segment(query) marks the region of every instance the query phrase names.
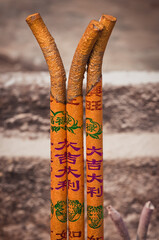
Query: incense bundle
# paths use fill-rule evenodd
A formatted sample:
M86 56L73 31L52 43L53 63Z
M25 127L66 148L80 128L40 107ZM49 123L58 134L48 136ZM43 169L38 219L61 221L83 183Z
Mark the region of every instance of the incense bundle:
M51 239L67 239L67 206L68 208L68 215L69 239L79 239L83 240L85 238L84 227L84 169L83 146L83 95L82 91L83 81L86 66L88 63L87 76L86 115L86 153L87 157L86 161L87 169L87 239L103 239L103 158L102 135L102 76L101 71L103 55L110 35L116 21L116 18L106 15L102 16L100 22L92 20L89 24L78 45L74 55L70 70L68 83L67 98L67 106L65 103L66 99L66 86L65 88L66 77L64 67L59 53L54 40L45 25L40 15L37 13L27 17L26 21L31 29L39 44L46 60L50 74L51 81L50 104L50 116L51 162ZM68 207L67 204L67 188L68 190Z
M51 122L50 127L51 151L51 227L51 239L60 239L62 235L67 240L67 167L66 163L67 159L66 145L66 109L65 100L66 90L65 85L66 79L64 67L58 50L56 46L55 42L44 23L39 13L35 13L35 14L28 16L26 20L33 33L39 44L46 60L50 74L51 81L50 104L50 118Z
M103 222L103 150L102 127L102 118L103 120L102 111L102 62L105 49L111 33L116 21L116 18L107 15L103 15L100 20L100 22L103 26L103 29L100 34L94 46L89 59L87 73L87 82L86 105L86 160L87 182L87 239L104 239Z
M78 45L74 55L70 70L68 83L67 100L67 111L66 115L67 119L67 158L68 180L68 210L69 232L69 239L84 239L84 170L83 147L83 101L82 88L85 69L90 53L96 41L100 31L102 30L102 26L99 22L95 21L91 21L81 39Z
M28 16L26 20L40 46L46 60L50 74L51 81L50 102L50 116L51 162L51 239L61 240L63 239L67 240L67 219L69 223L69 239L78 239L82 240L85 238L84 227L84 170L83 147L83 95L82 90L83 80L86 64L88 64L87 73L86 112L86 159L87 181L87 240L104 240L103 223L103 151L102 128L102 63L105 50L108 41L116 21L116 18L108 15L102 15L100 22L92 20L89 24L79 43L75 52L70 70L67 95L67 112L66 109L66 76L63 64L54 40L48 30L39 13L35 14ZM154 207L150 201L145 204L141 214L137 232L137 240L146 240L149 223ZM112 206L107 206L108 213L116 227L118 231L118 236L125 240L130 240L129 232L120 214ZM68 207L67 204L67 188L68 190ZM68 210L68 219L67 216L67 208Z

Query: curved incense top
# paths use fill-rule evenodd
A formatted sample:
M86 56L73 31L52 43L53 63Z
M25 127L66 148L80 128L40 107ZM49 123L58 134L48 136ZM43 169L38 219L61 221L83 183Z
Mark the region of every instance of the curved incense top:
M26 21L31 29L40 46L46 60L50 74L51 82L51 93L54 98L58 101L64 103L66 99L65 88L66 76L63 64L58 50L53 37L51 35L48 30L39 13L34 13L36 14L29 15L26 19Z
M100 34L93 48L91 55L89 59L87 73L87 93L91 90L94 85L100 80L102 68L102 64L104 52L108 41L114 26L116 22L116 18L112 16L106 15L102 15L100 21L100 22L103 26L103 29Z
M103 28L102 24L97 21L93 20L89 23L89 24L78 45L74 55L70 70L68 84L67 97L67 101L70 101L76 97L82 95L82 87L85 69L90 53L100 32Z

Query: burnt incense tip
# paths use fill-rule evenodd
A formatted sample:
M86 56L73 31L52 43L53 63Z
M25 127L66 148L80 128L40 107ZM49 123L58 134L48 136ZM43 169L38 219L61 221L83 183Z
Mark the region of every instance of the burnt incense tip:
M90 23L90 25L94 30L101 31L103 30L103 25L99 22L95 20L92 20Z
M115 221L119 220L121 216L119 215L121 214L110 205L107 207L108 212L108 216L109 214L113 219Z
M111 214L112 210L112 206L110 205L106 207L109 215Z
M100 19L101 21L103 19L108 20L115 23L117 20L118 19L110 15L107 15L103 14Z
M155 208L153 204L152 205L151 201L147 201L149 202L146 202L145 207L151 210L154 210Z
M30 15L26 18L26 22L32 22L36 20L41 18L41 17L39 13L35 13Z

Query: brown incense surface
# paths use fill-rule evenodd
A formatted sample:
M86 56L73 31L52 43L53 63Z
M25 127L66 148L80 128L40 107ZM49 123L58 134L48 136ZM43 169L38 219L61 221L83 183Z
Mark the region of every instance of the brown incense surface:
M31 29L40 46L46 60L49 69L51 80L51 94L57 101L65 103L65 83L66 79L64 67L58 50L56 45L54 39L49 32L39 13L34 13L36 14L29 15L26 19L26 21Z
M147 234L150 221L152 213L154 210L155 209L153 205L149 200L148 202L146 202L143 208L141 213L138 227L137 232L137 240L146 240L147 238Z
M78 45L74 55L69 74L68 86L67 97L68 101L72 100L73 99L78 96L82 95L82 87L84 75L85 70L87 61L88 61L89 55L98 36L100 31L104 28L103 27L98 21L92 20L89 24Z
M88 64L87 77L87 84L86 107L86 159L87 181L87 233L88 239L104 239L103 218L103 154L103 143L102 124L103 120L102 105L102 62L105 49L116 20L114 17L103 15L101 18L100 22L103 26L103 29L100 33L91 53Z
M101 31L93 49L93 50L89 59L88 67L87 74L88 72L87 79L87 92L89 92L92 88L100 79L102 72L102 66L103 56L110 36L114 26L116 22L116 18L112 16L106 15L102 15L100 21L100 22L103 26L103 30Z
M40 46L46 60L49 69L51 80L50 108L50 118L51 122L50 127L51 149L51 225L51 239L59 239L61 235L65 239L67 239L67 170L66 131L66 122L65 87L65 83L66 79L63 64L54 40L44 23L39 13L35 13L35 14L28 16L26 20L33 33L37 40Z
M73 59L70 71L68 84L67 99L67 142L68 146L67 151L67 157L68 179L68 208L69 230L69 239L84 239L84 171L83 148L83 107L82 86L85 69L88 59L90 53L92 49L102 27L100 23L96 21L91 21L81 39L78 45L75 53Z
M116 211L111 205L107 207L108 213L116 227L118 231L119 237L120 238L123 240L130 240L130 238L129 233L124 221L123 220L119 212L117 211Z

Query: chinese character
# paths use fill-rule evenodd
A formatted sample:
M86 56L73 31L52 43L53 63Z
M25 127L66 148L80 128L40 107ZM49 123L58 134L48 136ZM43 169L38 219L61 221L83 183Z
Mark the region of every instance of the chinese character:
M87 155L91 155L95 153L99 155L100 156L102 156L102 152L100 152L99 153L99 149L101 151L103 149L101 148L97 148L94 146L91 147L93 148L87 148L87 150L91 150L91 152L89 153L87 153Z
M80 150L81 149L72 145L76 145L78 143L69 142L71 143L68 143L67 147L71 146L69 147L71 147L76 151Z
M59 238L56 239L59 240L67 239L67 234L65 230L63 230L62 233L58 233L55 235L59 235Z
M102 93L102 90L101 86L99 86L89 92L90 93L86 95L88 96L95 95L100 97Z
M64 141L65 142L59 142L58 144L62 145L61 144L63 145L59 148L54 148L57 150L61 150L66 146L67 142L66 138Z
M71 182L71 180L68 180L68 190L70 187L72 191L78 191L79 189L79 181L78 180L74 182Z
M67 167L65 165L64 169L57 170L60 172L64 172L60 175L54 175L59 178L60 177L64 176L67 172Z
M81 231L76 231L78 232L72 231L69 230L69 237L71 238L75 237L74 238L78 237L76 238L81 237Z
M59 181L58 185L60 186L55 188L56 190L57 188L57 190L62 188L62 191L64 191L66 186L67 186L67 181L66 180L62 181Z
M72 117L69 115L68 114L67 112L66 123L68 126L72 121Z
M68 163L73 164L77 163L76 162L76 158L80 156L81 156L81 154L77 155L74 155L69 152L68 151L67 159Z
M65 116L61 116L63 117L57 117L55 123L57 123L59 125L64 125L66 120Z
M96 127L97 129L97 124L91 123L93 124L89 123L91 124L87 123L86 122L86 127L87 131L91 132L95 131Z
M67 161L67 152L63 153L65 154L57 154L54 156L59 158L60 165L61 164L68 162Z
M100 101L90 101L86 100L86 109L94 111L95 110L101 110L102 108L102 102Z
M68 175L70 173L77 178L81 176L80 174L77 174L73 173L79 170L77 170L71 169L70 165L68 168Z
M92 181L96 180L101 183L102 183L103 179L101 179L99 178L103 176L102 175L98 175L97 177L96 173L91 174L93 175L88 175L87 177L92 179L86 181L89 182L94 182Z
M100 188L93 187L89 187L86 189L88 189L87 193L90 194L90 195L92 198L95 194L96 196L97 197L101 197L103 193L103 186L100 186Z
M79 105L79 102L75 102L78 100L76 99L74 99L66 103L68 104L75 105Z
M91 160L86 160L87 162L88 170L100 170L101 166L101 164L103 160L99 160L93 159Z

